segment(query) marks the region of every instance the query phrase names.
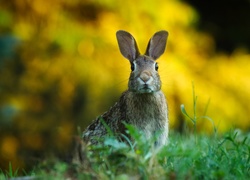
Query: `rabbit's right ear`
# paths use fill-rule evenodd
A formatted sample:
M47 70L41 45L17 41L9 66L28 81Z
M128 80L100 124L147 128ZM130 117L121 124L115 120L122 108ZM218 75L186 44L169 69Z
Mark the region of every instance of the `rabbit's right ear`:
M117 31L116 35L120 51L123 56L128 59L132 63L140 54L137 44L133 36L129 33L125 31L121 30L120 30L118 31Z

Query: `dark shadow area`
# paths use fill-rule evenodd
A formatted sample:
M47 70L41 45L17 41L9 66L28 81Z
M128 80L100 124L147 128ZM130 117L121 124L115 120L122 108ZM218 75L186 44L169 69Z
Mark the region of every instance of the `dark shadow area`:
M224 51L230 53L234 51L234 49L238 47L250 50L250 19L249 21L250 13L250 2L247 0L213 0L207 1L187 0L183 0L194 7L198 11L200 18L198 25L198 29L205 32L210 34L214 37L216 44L216 51Z

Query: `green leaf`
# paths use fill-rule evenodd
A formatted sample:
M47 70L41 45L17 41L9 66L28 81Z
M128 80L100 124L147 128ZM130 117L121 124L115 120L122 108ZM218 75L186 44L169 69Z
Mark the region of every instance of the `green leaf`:
M117 150L119 149L123 149L128 147L125 143L121 142L114 138L107 138L106 140L105 138L104 145L113 147L114 148Z
M187 113L185 109L185 108L184 104L181 104L180 108L181 106L181 112L193 122L191 123L195 123L195 122Z

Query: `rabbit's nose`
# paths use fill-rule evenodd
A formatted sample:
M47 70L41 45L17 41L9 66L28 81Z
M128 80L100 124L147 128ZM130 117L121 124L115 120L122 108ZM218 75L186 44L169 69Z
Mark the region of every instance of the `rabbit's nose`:
M141 73L140 78L144 83L148 83L151 79L152 78L149 72L145 71Z

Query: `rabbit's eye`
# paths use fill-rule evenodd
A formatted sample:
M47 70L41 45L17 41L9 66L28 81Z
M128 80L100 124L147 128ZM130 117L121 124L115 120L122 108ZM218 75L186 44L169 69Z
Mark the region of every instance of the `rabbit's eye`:
M134 63L131 63L131 70L134 71L135 67Z
M159 67L158 68L158 63L155 63L155 70L158 71Z

